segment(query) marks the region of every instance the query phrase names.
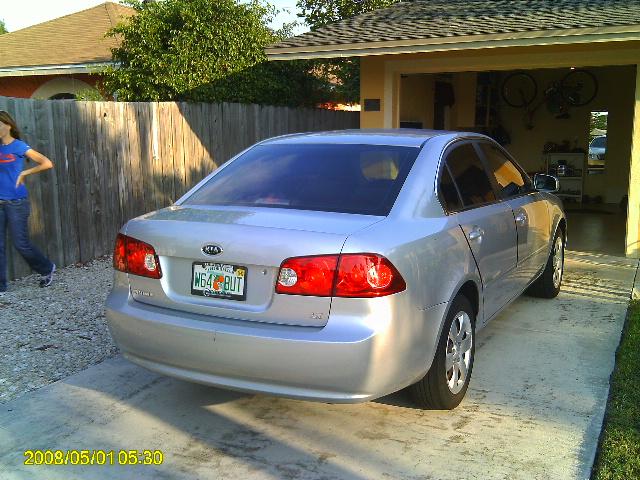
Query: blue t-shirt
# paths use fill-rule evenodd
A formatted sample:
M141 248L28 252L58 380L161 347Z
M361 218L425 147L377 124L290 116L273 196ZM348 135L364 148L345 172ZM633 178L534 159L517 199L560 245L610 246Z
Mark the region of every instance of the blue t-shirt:
M27 151L32 148L21 140L16 139L6 146L0 142L0 199L5 200L9 200L22 199L27 197L27 190L24 184L16 188L16 183L19 175L23 170L25 155Z

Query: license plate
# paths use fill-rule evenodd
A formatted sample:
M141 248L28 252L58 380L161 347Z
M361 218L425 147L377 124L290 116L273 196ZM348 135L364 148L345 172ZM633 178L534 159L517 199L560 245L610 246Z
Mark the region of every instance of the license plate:
M242 266L209 262L194 262L192 269L191 293L194 295L235 300L246 300L246 278L247 268Z

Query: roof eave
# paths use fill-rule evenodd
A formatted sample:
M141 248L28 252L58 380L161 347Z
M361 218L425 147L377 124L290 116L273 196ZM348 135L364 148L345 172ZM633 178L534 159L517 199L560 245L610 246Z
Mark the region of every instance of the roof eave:
M103 60L102 62L95 62L79 64L53 65L20 66L14 67L0 67L0 77L18 77L29 76L52 75L68 74L89 73L95 73L114 63Z
M411 40L342 44L301 47L267 48L266 53L268 60L284 60L352 57L412 53L424 53L442 51L465 50L472 50L488 48L579 44L601 42L640 41L640 25L633 25L622 28L616 27L569 29L481 35L430 38Z

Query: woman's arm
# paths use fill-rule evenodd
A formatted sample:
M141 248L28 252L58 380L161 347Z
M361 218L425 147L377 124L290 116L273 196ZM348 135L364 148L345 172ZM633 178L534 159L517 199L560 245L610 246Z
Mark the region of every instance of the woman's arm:
M38 164L37 166L24 170L20 174L17 180L16 184L16 188L24 183L25 176L53 168L53 164L50 159L38 152L30 148L25 154L30 160L32 160Z

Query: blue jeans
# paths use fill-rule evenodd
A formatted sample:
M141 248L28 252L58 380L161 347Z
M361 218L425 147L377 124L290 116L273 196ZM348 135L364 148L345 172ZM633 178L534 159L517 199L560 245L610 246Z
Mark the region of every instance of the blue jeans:
M0 291L5 291L7 288L7 270L5 236L6 228L8 227L14 246L21 255L34 271L42 275L46 275L50 273L53 267L53 263L47 258L35 247L31 243L29 239L28 228L28 219L30 212L30 204L28 199L20 199L18 200L10 200L0 201Z

